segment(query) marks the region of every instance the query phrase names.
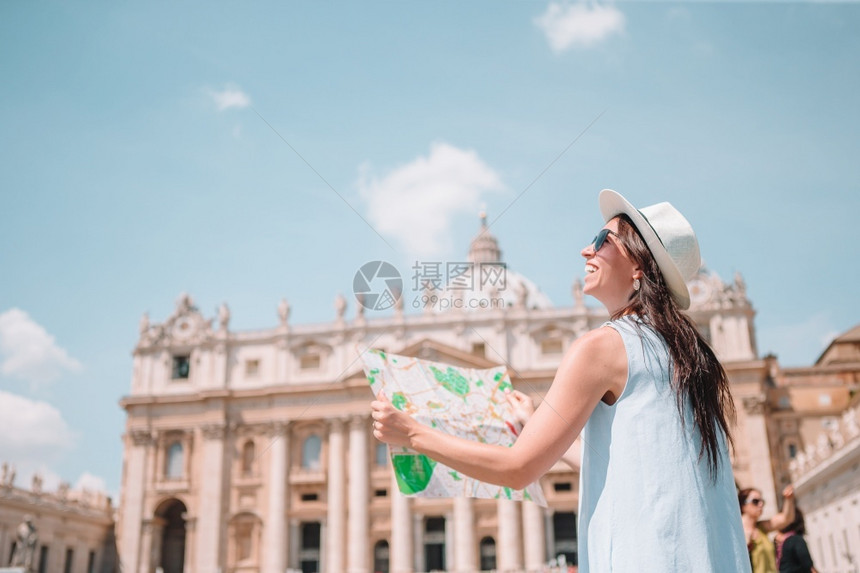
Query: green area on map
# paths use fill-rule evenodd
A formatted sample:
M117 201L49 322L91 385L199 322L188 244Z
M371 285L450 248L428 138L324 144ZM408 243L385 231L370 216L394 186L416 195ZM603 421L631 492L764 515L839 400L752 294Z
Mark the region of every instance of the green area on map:
M409 495L424 491L432 478L434 468L437 462L421 454L415 455L401 455L392 455L392 462L398 486L402 493Z
M445 373L433 366L430 366L430 369L433 373L436 380L447 390L464 398L469 393L469 381L456 369L452 367L448 367Z

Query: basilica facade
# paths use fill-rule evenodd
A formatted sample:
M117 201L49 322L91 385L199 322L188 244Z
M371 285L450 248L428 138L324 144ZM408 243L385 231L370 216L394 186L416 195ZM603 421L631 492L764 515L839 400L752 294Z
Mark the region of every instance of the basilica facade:
M468 266L458 285L429 280L422 285L422 310L405 312L413 303L404 290L391 292L391 312L375 318L363 293L353 313L341 296L336 300L334 321L323 324L290 324L288 303L277 306L277 323L270 328L239 332L230 329L229 309L224 305L215 317L205 318L188 295L181 295L172 314L157 324L144 315L134 356L130 393L120 402L127 413L117 541L123 571L138 573L218 572L281 573L291 570L309 572L538 571L553 559L575 564L578 473L560 463L540 480L549 507L506 500L405 498L394 485L386 447L372 439L369 403L372 397L357 354L368 347L477 369L505 365L514 386L539 400L547 391L563 353L574 340L608 319L604 310L586 306L579 282L574 280L570 304L554 306L534 283L503 264L499 245L484 224L468 250ZM704 269L689 283L693 303L689 313L728 371L738 412L732 461L737 484L760 488L772 508L778 507L776 493L790 479L789 464L804 440L789 414L785 432L772 430L778 365L773 357L758 358L752 308L740 275L728 283Z

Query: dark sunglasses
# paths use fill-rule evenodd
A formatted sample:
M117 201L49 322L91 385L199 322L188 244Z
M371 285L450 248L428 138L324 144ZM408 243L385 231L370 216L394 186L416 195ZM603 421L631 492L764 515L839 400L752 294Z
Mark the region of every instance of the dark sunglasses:
M594 253L597 253L602 247L605 243L607 239L610 234L614 235L618 238L618 235L612 231L604 228L595 236L592 242L593 248Z
M765 503L766 502L762 499L751 499L745 503L763 507Z

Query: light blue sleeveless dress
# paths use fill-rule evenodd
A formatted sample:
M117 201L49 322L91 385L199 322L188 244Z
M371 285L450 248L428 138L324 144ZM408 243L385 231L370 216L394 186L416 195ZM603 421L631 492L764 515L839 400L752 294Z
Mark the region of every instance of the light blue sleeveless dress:
M624 391L613 406L599 402L584 428L579 507L579 573L634 572L734 573L751 571L726 442L721 434L718 473L715 483L711 478L706 457L699 460L701 438L689 407L685 408L685 426L681 421L671 381L670 355L662 337L634 316L627 316L604 325L614 328L622 337L628 358L628 378Z

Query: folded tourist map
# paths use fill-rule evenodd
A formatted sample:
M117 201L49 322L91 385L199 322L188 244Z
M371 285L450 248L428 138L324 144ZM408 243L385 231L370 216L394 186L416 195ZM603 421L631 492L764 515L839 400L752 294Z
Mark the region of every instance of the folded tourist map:
M375 396L382 392L396 408L407 413L417 420L448 434L471 440L510 447L515 442L519 428L511 406L505 395L505 390L512 388L505 366L482 370L461 367L409 357L389 354L379 350L367 350L361 355L368 380ZM442 497L505 498L515 500L530 500L546 508L546 502L539 484L534 482L522 491L478 481L405 447L389 446L389 451L399 489L404 495L422 497Z

